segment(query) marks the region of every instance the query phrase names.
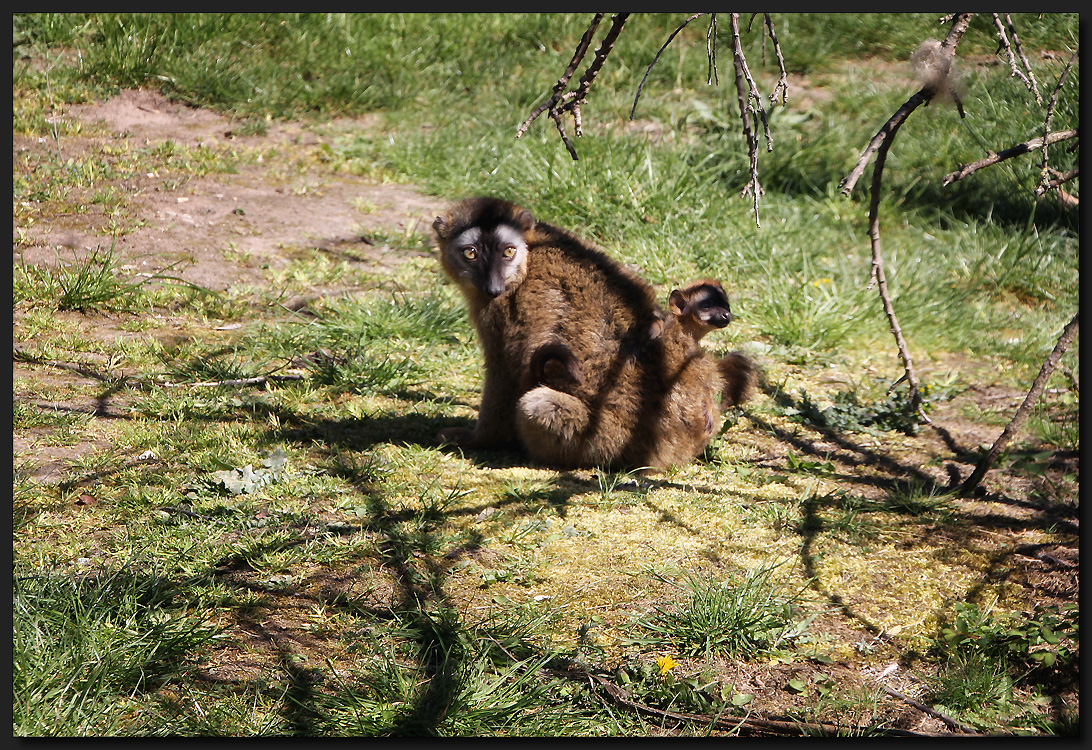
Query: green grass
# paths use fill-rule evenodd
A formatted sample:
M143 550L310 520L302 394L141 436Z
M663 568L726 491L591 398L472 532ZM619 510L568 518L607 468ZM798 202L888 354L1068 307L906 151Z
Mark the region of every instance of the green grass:
M881 731L898 711L855 677L895 660L922 677L932 703L985 730L1069 734L1079 729L1077 706L1065 704L1078 654L1077 610L1035 608L1036 591L1019 587L1012 547L1062 539L1079 505L1079 473L1055 470L1079 444L1079 346L1074 344L1022 438L998 461L996 497L961 499L924 476L958 457L913 453L921 434L894 382L902 372L876 290L869 286L868 174L849 199L837 191L869 138L915 90L902 65L919 41L946 33L935 14L774 14L790 74L789 107L768 107L775 148L760 155L760 226L741 190L749 177L722 16L717 86L708 86L704 20L677 36L647 80L633 126L627 117L646 66L685 15L633 15L591 92L574 163L546 118L516 140L516 128L554 86L591 14L15 14L13 137L44 146L13 152L13 300L17 374L13 387L13 730L16 735L430 736L707 734L715 716L773 715L839 723L849 732ZM481 381L480 351L460 298L429 257L379 275L300 244L255 287L212 294L171 277L130 277L116 248L135 229L141 194L264 166L273 180L304 172L414 185L441 205L469 194L497 193L601 245L663 289L702 275L724 280L737 321L702 343L715 352L742 348L763 360L769 384L695 463L655 477L600 471L555 473L508 453L462 455L434 444L437 430L473 419ZM939 182L959 165L1040 134L1044 113L1003 64L966 67L966 119L939 102L916 112L900 131L885 172L881 225L888 282L932 409L979 390L1000 397L959 407L985 441L999 431L1079 302L1078 213L1030 197L1040 169L1035 155L1006 162L946 188ZM56 113L126 87L154 87L176 101L225 113L237 138L264 138L278 122L296 121L323 141L306 154L285 145L199 147L162 140L132 147ZM1077 16L1017 14L1021 41L1032 57L1041 90L1049 93L1077 40ZM105 249L36 264L22 260L43 226L94 218ZM413 253L430 248L429 234L413 226L369 233L371 243ZM960 47L961 57L991 59L997 47L988 15L977 16ZM744 35L751 68L766 91L777 71L754 30ZM709 717L679 722L610 700L595 679L610 680L638 705ZM1077 127L1079 75L1075 70L1055 112L1054 128ZM326 284L341 289L290 315L280 303ZM102 141L81 153L65 148L84 128ZM356 128L330 127L331 118L368 115ZM1078 154L1054 149L1057 168L1075 166ZM963 603L997 594L996 612ZM254 260L228 242L225 259Z
M217 632L205 622L205 616L188 611L190 604L177 595L177 585L151 572L138 573L133 569L94 571L92 560L86 560L90 573L72 577L43 576L17 577L13 586L13 732L21 736L70 736L127 733L134 719L132 696L185 670L194 665L197 652L213 641Z
M791 591L782 576L776 576L778 565L767 565L748 571L738 580L711 580L694 572L683 579L690 599L673 611L658 608L654 613L638 623L653 642L673 649L676 654L700 656L708 660L715 655L731 658L754 658L790 644L794 637L802 634L806 627L797 621L799 592Z
M1073 648L1080 635L1074 607L1059 609L1036 606L1033 612L997 617L988 608L984 610L973 604L960 602L954 606L954 620L942 629L938 647L944 660L944 667L931 683L931 700L943 711L948 711L976 727L987 728L1001 721L1022 728L1024 733L1043 731L1071 732L1072 715L1065 711L1053 717L1042 709L1050 706L1051 701L1038 694L1028 703L1016 699L1016 691L1034 684L1029 678L1037 672L1054 668L1072 672L1076 667Z
M910 92L856 82L831 83L829 107L800 114L770 107L775 149L759 163L768 194L759 211L770 231L756 229L745 201L732 198L746 183L746 157L727 86L705 87L696 36L681 36L645 87L641 117L668 124L677 134L668 144L645 145L619 132L634 94L633 77L673 18L634 16L598 82L584 117L591 132L576 142L582 158L573 164L546 121L537 122L520 141L512 137L520 118L544 95L568 52L545 43L573 37L584 21L576 16L495 17L348 15L224 16L151 14L90 16L20 16L17 20L27 40L92 40L77 78L122 86L152 84L193 104L220 107L244 116L325 116L381 109L389 124L389 137L359 136L338 148L349 169L381 170L441 195L497 193L532 206L541 217L580 229L640 266L656 284L704 274L727 276L741 318L753 332L800 353L886 340L886 326L867 280L869 266L860 205L848 216L846 202L831 193L873 132ZM967 120L941 105L920 111L904 129L888 163L883 219L889 282L911 345L1010 358L1026 370L1035 366L1076 302L1076 224L1028 198L1038 174L1032 159L1006 162L993 173L940 189L942 174L984 152L1031 138L1041 129L1042 112L1000 66L970 75ZM930 15L882 16L787 17L781 37L788 60L825 50L825 64L802 62L794 70L828 76L834 62L879 55L898 61L924 34L941 30ZM1070 38L1060 16L1041 23L1019 17L1025 46ZM985 15L968 31L967 52L989 49ZM1076 120L1075 97L1063 96L1054 127ZM981 339L975 332L1006 327L1018 332L1007 340ZM1044 89L1059 71L1058 62L1043 61L1038 71ZM464 23L475 23L475 45L453 44ZM692 89L691 99L672 100L671 83ZM851 28L859 42L830 56ZM1046 213L1036 232L1026 231L1035 212ZM37 82L29 70L14 81L20 87ZM518 86L500 86L518 72ZM1025 231L1014 234L1012 222L1023 222ZM463 92L475 91L471 110Z

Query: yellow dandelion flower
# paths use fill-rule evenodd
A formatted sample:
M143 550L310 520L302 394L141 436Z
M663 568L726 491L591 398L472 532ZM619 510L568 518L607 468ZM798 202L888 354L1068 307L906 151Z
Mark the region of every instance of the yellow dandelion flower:
M660 669L660 674L664 675L671 671L678 663L670 656L665 655L657 658L656 662Z

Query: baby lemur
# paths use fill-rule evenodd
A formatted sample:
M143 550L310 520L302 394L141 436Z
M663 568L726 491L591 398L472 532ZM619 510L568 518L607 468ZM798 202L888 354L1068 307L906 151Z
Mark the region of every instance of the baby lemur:
M702 279L673 290L669 295L668 306L670 313L679 319L685 329L697 341L713 330L726 327L733 319L727 296L720 282L712 279Z
M695 398L695 391L682 387L669 390L657 428L659 436L648 463L671 463L673 458L687 460L703 448L715 428L716 417L731 406L740 404L749 397L757 378L756 366L742 353L733 352L716 361L721 386L713 400L720 405L701 402L700 422L693 412L687 412L679 402ZM524 436L541 445L565 441L576 431L583 428L588 418L587 411L580 403L567 397L583 376L580 364L564 344L556 343L539 348L531 358L531 375L542 387L528 393L520 402L524 412L517 414ZM673 290L669 296L668 309L673 319L695 344L714 329L725 327L732 319L729 302L721 284L717 280L703 279ZM667 318L659 314L647 332L650 341L662 336ZM572 446L558 445L556 449L561 456L572 452ZM668 336L676 335L675 330L669 330Z
M484 353L485 375L479 418L473 429L451 428L441 432L440 439L467 447L504 447L520 441L533 459L555 466L663 467L688 461L704 448L724 407L745 396L750 380L749 359L723 367L705 354L675 316L664 317L656 303L652 287L598 249L559 228L535 220L530 212L498 198L472 198L460 203L434 222L444 270L465 295ZM660 334L648 336L657 321L664 321Z
M712 330L726 327L733 319L727 296L720 281L712 279L703 279L674 290L669 295L668 309L697 343ZM726 406L738 405L749 398L758 378L757 368L749 358L738 352L732 352L718 360L718 367L725 383Z
M670 312L697 343L712 330L726 327L733 319L727 296L721 283L713 279L702 279L673 290L669 296L668 307ZM732 352L719 359L717 364L725 383L723 408L741 404L749 398L758 378L758 372L754 363L745 355L739 352Z
M733 319L727 296L720 281L712 279L701 279L672 290L668 298L668 312L676 317L695 342L699 342L704 336L714 330L726 327ZM564 346L546 346L537 351L531 360L531 370L538 377L536 382L565 390L582 377L578 362ZM654 339L662 333L665 317L661 314L653 321L649 331L649 337Z

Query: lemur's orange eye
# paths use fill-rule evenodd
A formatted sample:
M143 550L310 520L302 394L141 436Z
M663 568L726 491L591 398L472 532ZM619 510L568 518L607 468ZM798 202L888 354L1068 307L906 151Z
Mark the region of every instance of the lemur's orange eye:
M475 248L471 246L468 246L463 248L462 252L465 258L472 261L476 259L477 255L477 252Z
M516 248L513 246L506 246L503 251L503 257L507 259L513 258L516 254Z

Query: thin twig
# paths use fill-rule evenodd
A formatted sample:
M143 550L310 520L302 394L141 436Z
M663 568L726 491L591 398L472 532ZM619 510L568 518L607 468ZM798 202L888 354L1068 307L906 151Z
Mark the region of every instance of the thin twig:
M96 370L89 365L44 359L17 346L13 346L13 360L71 371L107 384L123 386L135 385L139 387L144 386L144 382L138 379L121 376L116 376Z
M1050 133L1051 122L1058 100L1060 92L1069 73L1076 61L1079 54L1079 47L1073 54L1060 76L1051 98L1044 123L1044 142ZM1046 185L1049 180L1048 173L1049 166L1047 145L1044 143L1040 183L1034 192L1037 197L1043 195L1047 189Z
M739 67L748 85L748 106L761 121L764 128L764 134L767 144L767 152L773 152L773 141L766 113L762 103L762 99L758 87L751 74L737 33L734 43L738 43L737 47ZM736 29L738 33L738 20Z
M577 136L582 136L580 108L581 104L585 102L592 83L605 62L630 13L617 13L612 18L612 25L596 52L592 63L582 76L576 91L566 95L572 98L564 107L572 112L574 119L574 129Z
M754 108L750 103L750 91L744 81L751 80L746 65L740 35L738 13L730 13L730 19L737 98L745 137L748 145L749 164L751 178L743 190L743 194L752 193L756 225L761 227L758 206L762 190L758 175L758 152L757 137L751 115Z
M1029 64L1021 49L1020 55L1028 72L1028 76L1018 69L1015 55L1013 51L1013 46L1020 47L1010 17L1006 13L1006 19L1013 34L1013 45L1009 43L1004 27L998 14L992 13L993 18L998 34L1000 47L1007 53L1012 76L1020 78L1028 89L1034 94L1037 103L1041 105L1042 99Z
M1077 336L1079 327L1079 308L1061 334L1053 350L1044 362L1027 395L1002 433L997 439L987 454L980 459L973 472L961 486L961 492L966 493L975 488L992 466L997 457L1020 428L1044 389L1046 383L1073 339Z
M648 67L642 80L638 87L633 105L631 109L630 121L634 119L635 111L643 88L653 68L660 58L665 49L678 34L692 21L705 14L703 13L695 13L689 17L678 27L670 34L668 38L659 50L653 60Z
M845 733L847 727L826 722L790 721L762 718L748 715L741 717L725 717L679 712L655 708L632 700L624 689L598 675L585 673L590 683L599 686L611 701L617 705L647 715L663 719L703 724L710 729L733 732L743 729L777 735L802 735L811 733L837 736ZM876 733L891 736L962 736L952 733L937 733L917 732L892 728L875 728Z
M882 128L877 133L866 147L852 171L843 181L840 187L841 192L847 196L851 193L872 157L893 131L897 129L913 110L928 100L923 88L913 95L907 102L902 105Z
M273 381L287 381L302 380L307 376L298 374L290 374L286 375L266 375L247 378L193 383L163 383L163 386L168 388L189 387L219 387L234 386L257 385Z
M1052 168L1048 168L1048 173L1051 177L1043 185L1046 191L1052 190L1057 188L1061 185L1079 176L1079 166L1064 173ZM1076 198L1070 197L1071 201L1076 202Z
M582 136L582 121L581 106L585 101L593 81L602 67L625 23L629 13L617 13L612 18L612 26L598 49L593 60L581 78L576 90L562 93L567 86L577 66L586 53L603 14L599 13L594 16L565 72L556 84L550 97L538 107L517 129L516 138L521 137L533 121L544 112L548 112L573 160L578 160L578 156L566 132L562 118L566 112L572 115L574 122L574 132L577 137Z
M707 85L713 85L714 83L719 86L719 77L717 72L716 57L716 13L711 13L709 26L707 32L707 54L709 69L707 76Z
M779 78L773 91L770 96L770 102L775 105L780 92L782 105L787 105L787 74L781 48L777 38L772 19L768 13L764 13L764 21L770 38L773 44L775 53L778 61L779 73Z
M584 33L570 62L562 76L554 86L551 96L536 108L517 130L516 138L520 138L526 131L534 120L547 110L553 108L558 102L563 92L567 87L576 68L585 55L595 31L604 14L596 12L588 28Z
M1015 27L1009 14L1005 14L1005 19L1012 37L1012 42L1018 53L1030 80L1032 89L1038 103L1041 104L1041 96L1039 92L1031 65L1023 51L1018 38Z
M905 341L888 291L880 247L879 216L880 191L882 179L882 173L888 151L899 126L904 122L899 121L890 132L889 137L882 142L877 152L870 199L869 224L869 234L872 252L872 278L877 284L883 307L904 366L905 377L909 387L909 398L911 406L925 423L931 422L922 408L920 389L910 353Z
M918 379L914 371L912 359L904 338L888 291L881 252L879 224L879 211L883 169L887 154L898 130L908 117L918 106L931 100L938 92L941 85L948 86L947 77L957 45L968 27L972 14L955 14L945 42L941 42L936 74L896 112L874 137L851 174L843 184L843 192L848 195L874 151L876 155L870 199L869 220L869 235L872 252L871 278L877 284L883 307L903 363L909 390L910 404L924 423L931 423L923 408Z
M970 164L961 167L945 176L942 181L942 186L947 186L953 182L969 176L980 169L1023 154L1042 148L1045 142L1049 145L1065 140L1077 137L1078 129L1072 129L1049 134L1046 138L1037 138L1016 145L997 153L991 153L985 158Z
M954 719L891 688L881 682L880 687L889 695L903 701L917 709L943 722L948 726L956 730L961 733L969 735L979 735L977 730Z
M850 195L872 157L893 131L919 106L931 100L938 92L938 88L950 69L956 46L965 32L973 15L969 13L962 13L953 15L952 27L941 46L944 53L940 62L944 67L933 80L929 81L904 104L877 133L863 151L851 173L841 184L840 189L844 195Z

